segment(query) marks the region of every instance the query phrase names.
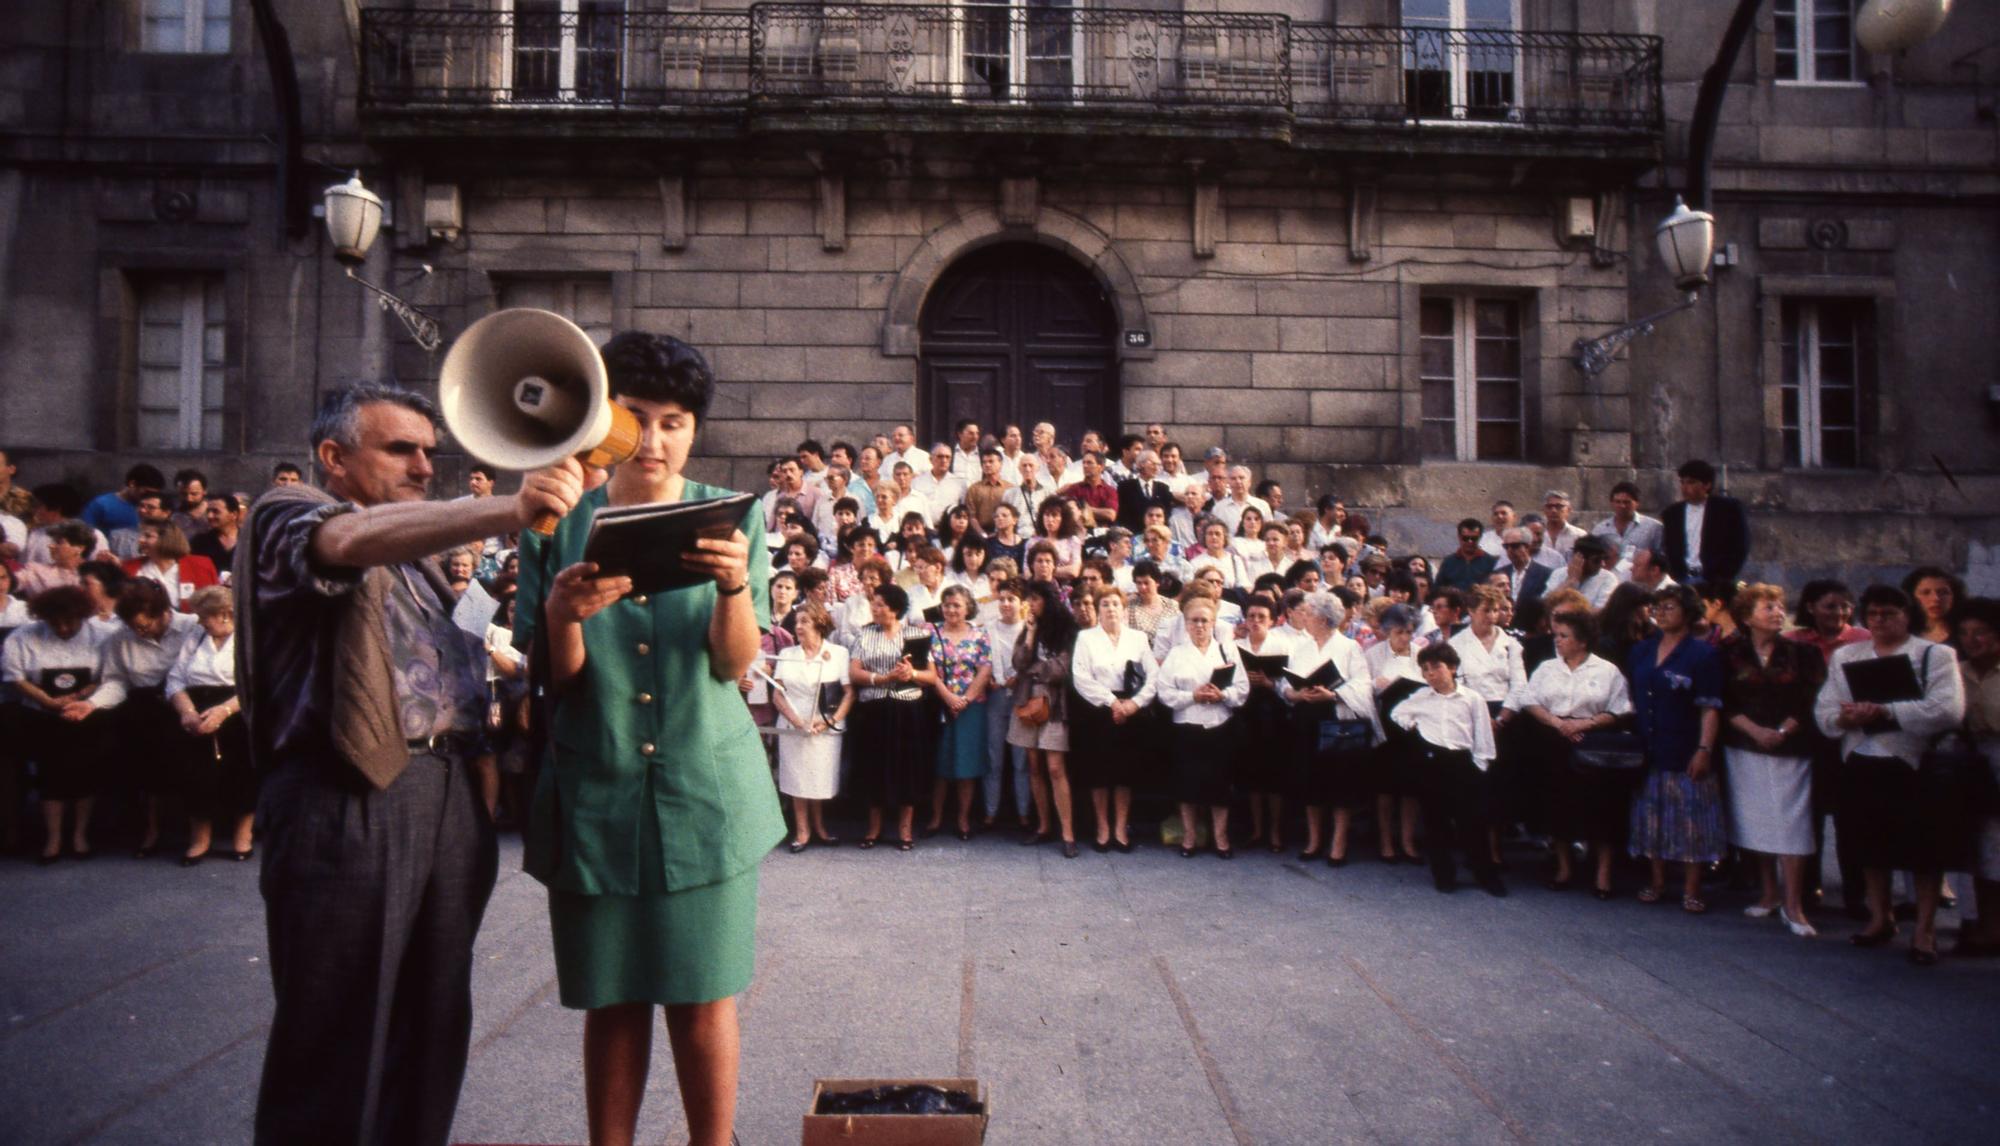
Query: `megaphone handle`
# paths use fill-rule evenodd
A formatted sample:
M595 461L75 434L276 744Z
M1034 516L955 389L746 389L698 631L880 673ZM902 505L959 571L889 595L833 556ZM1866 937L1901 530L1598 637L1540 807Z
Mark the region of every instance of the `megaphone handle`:
M544 537L552 536L561 520L559 515L545 512L537 516L530 525L531 531Z

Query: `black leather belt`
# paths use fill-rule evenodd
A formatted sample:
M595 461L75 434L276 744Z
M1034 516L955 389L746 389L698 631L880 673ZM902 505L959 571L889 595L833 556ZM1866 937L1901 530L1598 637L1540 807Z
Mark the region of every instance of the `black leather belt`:
M481 750L480 738L476 734L458 732L437 733L427 738L406 740L406 747L411 754L425 754L449 758L457 758L475 755Z

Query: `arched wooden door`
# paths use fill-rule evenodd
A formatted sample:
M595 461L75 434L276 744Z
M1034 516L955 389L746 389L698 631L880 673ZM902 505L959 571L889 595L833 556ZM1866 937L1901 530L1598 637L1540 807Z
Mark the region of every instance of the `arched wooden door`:
M995 436L1004 424L1053 423L1059 440L1073 449L1085 429L1094 428L1113 436L1119 427L1115 311L1104 290L1087 269L1053 249L1026 243L1007 243L977 250L949 268L930 292L921 315L921 418L927 441L947 440L955 423L970 417Z

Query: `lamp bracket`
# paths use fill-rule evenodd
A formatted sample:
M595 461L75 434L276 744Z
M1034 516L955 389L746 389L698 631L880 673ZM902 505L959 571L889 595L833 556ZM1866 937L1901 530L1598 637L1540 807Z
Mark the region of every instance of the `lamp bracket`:
M441 345L441 327L436 318L406 302L396 295L372 283L358 275L350 266L345 275L376 295L378 304L384 311L394 313L403 323L418 345L427 352L435 352Z
M1652 334L1656 324L1667 317L1691 308L1698 302L1700 292L1692 290L1687 292L1682 301L1676 305L1638 319L1591 339L1578 338L1573 345L1573 362L1586 377L1597 377L1612 363L1621 349L1636 338Z

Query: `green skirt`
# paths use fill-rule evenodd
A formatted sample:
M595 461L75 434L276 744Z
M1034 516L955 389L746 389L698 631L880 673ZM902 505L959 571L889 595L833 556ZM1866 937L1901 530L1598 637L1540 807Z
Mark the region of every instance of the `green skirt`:
M745 991L752 978L758 878L755 866L719 883L667 893L634 896L592 895L550 890L549 904L561 1004L571 1009L595 1009L624 1003L687 1004L715 1001Z

